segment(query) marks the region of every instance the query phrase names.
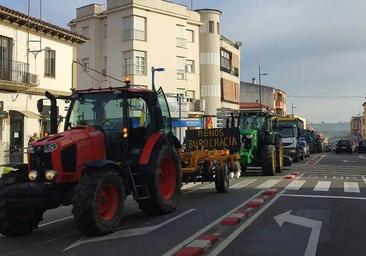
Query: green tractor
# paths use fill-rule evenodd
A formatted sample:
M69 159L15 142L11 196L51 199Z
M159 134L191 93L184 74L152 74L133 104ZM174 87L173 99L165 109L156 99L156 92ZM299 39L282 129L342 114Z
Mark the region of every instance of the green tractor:
M240 111L236 118L237 122L233 121L233 115L231 116L232 120L231 125L239 127L241 138L240 160L242 173L245 173L247 167L262 167L262 174L266 176L273 176L277 172L282 172L284 164L284 153L283 146L279 134L273 131L272 126L273 116L269 113L258 111Z

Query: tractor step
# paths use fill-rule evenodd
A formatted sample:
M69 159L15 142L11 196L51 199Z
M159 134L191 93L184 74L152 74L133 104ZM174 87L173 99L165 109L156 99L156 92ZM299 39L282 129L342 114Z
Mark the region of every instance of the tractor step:
M142 177L142 174L138 172L130 172L131 176L131 180L133 184L134 194L137 200L141 200L150 198L150 194L148 189L145 184L144 185L141 175Z

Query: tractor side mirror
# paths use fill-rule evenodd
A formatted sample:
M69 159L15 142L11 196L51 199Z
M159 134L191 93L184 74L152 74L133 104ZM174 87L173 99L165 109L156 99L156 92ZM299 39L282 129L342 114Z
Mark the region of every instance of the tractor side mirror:
M37 109L40 114L43 110L43 99L39 99L37 102Z

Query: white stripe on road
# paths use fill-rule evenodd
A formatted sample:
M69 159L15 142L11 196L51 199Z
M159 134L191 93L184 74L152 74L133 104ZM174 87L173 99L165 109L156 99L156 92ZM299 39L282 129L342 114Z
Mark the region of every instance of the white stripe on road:
M249 185L252 183L255 183L253 182L257 181L257 179L247 179L243 181L242 181L231 186L229 187L232 189L240 189Z
M215 187L215 183L213 183L215 182L211 183L202 187L198 188L201 190L204 189L213 189Z
M303 186L306 181L304 180L294 180L284 188L286 189L284 190L298 190Z
M281 181L280 179L272 179L270 180L269 180L257 186L256 189L267 189L273 187L273 186Z
M182 189L187 189L192 187L195 186L199 185L199 183L187 183L189 184L184 184L181 189L184 190Z
M366 183L366 179L365 176L362 176L362 178L364 182L365 183Z
M329 191L329 186L330 188L331 182L329 181L318 181L318 182L315 187L314 190L315 191L322 191L324 192Z
M225 214L209 224L188 238L171 249L167 252L162 255L163 256L169 256L174 255L177 251L185 246L204 233L216 225L220 222L225 218L232 214L252 200L260 195L264 191L259 191L259 192L244 202Z
M357 182L344 182L344 192L359 193L360 193L360 190Z
M69 219L73 218L73 216L69 216L64 218L63 218L52 221L45 223L39 225L39 228L52 224L63 221Z
M283 190L278 194L270 201L260 209L252 216L246 221L229 236L218 245L209 255L210 256L215 256L219 254L238 236L249 226L269 207L286 191Z

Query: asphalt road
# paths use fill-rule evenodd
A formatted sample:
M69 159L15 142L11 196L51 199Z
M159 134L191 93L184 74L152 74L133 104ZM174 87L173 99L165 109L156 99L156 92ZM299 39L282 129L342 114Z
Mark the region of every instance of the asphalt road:
M122 220L120 230L110 235L94 238L83 237L77 230L74 224L70 207L64 207L47 212L39 228L30 236L14 238L0 237L0 255L172 255L177 254L186 255L194 249L201 248L199 255L205 250L205 255L292 255L361 255L366 249L363 233L366 227L364 216L366 209L366 165L366 155L354 155L326 153L313 155L282 173L272 177L264 177L252 170L238 180L231 180L231 190L226 194L217 194L212 183L184 185L180 207L174 213L164 216L147 216L140 211L134 201L129 199L126 204L125 216ZM262 196L270 188L277 188L277 192L272 195ZM257 207L251 205L253 199L261 199ZM240 220L235 223L229 223L233 219L241 214ZM205 239L212 236L216 238L209 243ZM295 176L284 177L295 171Z

